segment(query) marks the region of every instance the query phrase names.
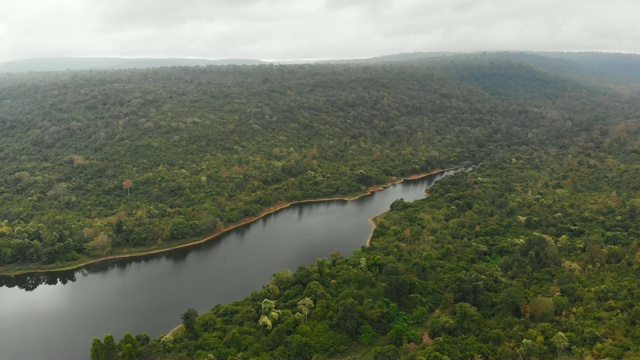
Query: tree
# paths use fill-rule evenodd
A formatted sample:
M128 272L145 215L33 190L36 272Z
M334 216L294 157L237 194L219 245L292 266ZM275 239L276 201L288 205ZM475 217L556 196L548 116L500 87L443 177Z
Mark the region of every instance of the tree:
M331 258L331 264L335 266L338 261L343 259L344 258L342 253L340 252L332 252L330 256Z
M144 346L148 344L149 343L151 339L149 335L145 333L140 333L135 336L135 338L138 342L140 346Z
M565 349L569 344L569 342L566 336L561 332L557 332L555 336L551 339L552 344L553 343L557 350L558 354L558 359L560 356L561 351Z
M129 198L130 196L130 189L133 185L133 184L132 180L127 179L122 182L122 184L123 188L127 190L128 196Z
M536 235L526 239L520 251L521 252L521 256L526 258L528 263L532 269L539 270L548 267L556 266L560 264L560 258L557 247L551 242L541 235Z
M90 353L91 354L90 356L91 360L105 360L106 358L105 351L105 347L101 339L96 337L97 338L94 338Z
M338 314L336 318L336 322L340 330L351 338L355 338L358 334L358 330L360 326L360 321L358 308L358 304L355 300L351 299L347 299L347 300L340 302L338 306Z
M396 347L401 347L405 342L405 330L404 326L397 324L389 331L388 335L387 333L387 338L390 344L394 345Z
M281 289L289 285L293 282L294 278L292 272L289 270L282 270L272 275L271 283Z
M140 345L135 337L134 338L130 332L126 332L124 336L120 341L118 346L119 346L121 353L121 358L127 360L132 360L137 359L140 351Z
M134 348L131 344L128 344L122 347L122 353L121 358L124 360L136 360L138 355L137 354L136 350Z
M519 284L514 284L501 292L498 296L498 303L502 311L506 315L517 317L521 316L521 311L523 307L526 303L524 288Z
M531 301L530 308L532 318L536 321L541 322L545 322L549 320L553 317L555 311L555 307L552 299L544 297L538 296Z
M300 300L297 304L301 312L304 316L305 322L307 319L308 315L310 311L314 306L313 300L308 297L303 298L305 299Z
M93 256L104 256L108 255L111 251L111 241L105 234L99 234L96 238L85 245L86 250Z
M261 307L261 316L258 322L261 325L270 330L272 329L272 325L274 321L278 320L281 314L281 310L275 310L275 305L276 301L267 299L263 299Z
M118 353L118 348L116 343L115 342L113 335L109 334L105 336L104 341L104 348L105 360L113 360L117 359Z
M536 355L538 351L538 347L537 343L531 340L527 339L523 339L521 344L522 344L518 349L518 353L520 354L523 359L527 359L534 358Z
M290 350L291 354L291 358L296 359L312 359L314 353L313 348L313 344L308 338L298 335L293 335L287 339L286 343L286 347Z
M369 324L364 324L360 329L360 335L358 341L359 339L360 344L365 345L371 345L373 342L375 336L375 332L374 331Z
M399 352L398 348L392 345L388 345L386 346L382 346L374 347L373 352L373 360L384 360L399 359ZM438 358L437 356L433 358Z
M272 326L272 321L266 316L262 314L258 321L258 324L263 327L267 329L267 330L271 330L273 325Z
M475 307L467 303L459 303L455 305L454 312L454 321L456 329L461 333L465 333L474 331L480 328L482 321L482 317Z
M185 333L186 333L188 337L195 337L196 333L196 327L195 329L196 319L198 315L197 311L191 308L187 310L183 314L181 318L182 319L182 323L185 329Z
M190 235L193 229L193 225L189 222L182 218L176 218L171 221L169 225L169 234L170 239L175 240L183 239Z

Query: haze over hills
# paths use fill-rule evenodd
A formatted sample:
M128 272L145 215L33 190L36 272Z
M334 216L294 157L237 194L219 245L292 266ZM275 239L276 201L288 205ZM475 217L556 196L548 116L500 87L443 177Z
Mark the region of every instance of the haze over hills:
M458 63L472 61L504 61L524 63L546 72L563 77L576 77L581 79L609 83L613 82L623 84L629 84L640 81L640 55L623 53L585 52L544 52L522 51L505 51L503 52L487 52L465 53L439 52L414 53L398 54L359 60L348 60L350 62L378 63L404 61L439 62L447 63L454 62Z
M216 60L180 58L126 58L104 57L62 57L40 58L17 60L0 63L0 73L12 73L50 71L138 69L183 66L207 66L285 64L362 64L408 62L419 62L442 63L477 61L504 61L525 63L538 69L558 76L578 78L582 80L630 85L640 80L640 55L623 53L585 52L555 52L505 51L503 52L479 52L471 53L449 52L421 52L394 54L362 59L310 60L270 60L248 59L220 59Z
M22 204L3 208L0 219L50 228L58 226L69 229L68 244L80 257L91 253L84 245L94 239L81 234L90 219L104 217L106 223L119 220L111 217L133 203L113 202L113 195L127 178L137 185L125 194L153 206L163 202L190 213L179 216L169 210L155 217L142 216L139 223L156 230L124 235L116 227L100 231L118 246L151 246L158 238L185 239L256 214L275 202L358 192L360 187L386 182L389 176L405 175L468 162L478 162L496 154L498 147L517 146L529 136L526 127L535 123L515 113L498 122L498 114L513 113L512 103L556 101L574 93L599 99L603 89L542 70L549 67L559 73L573 62L534 54L490 53L452 55L428 53L405 54L345 64L230 66L178 66L122 71L112 67L165 65L175 60L123 59L59 59L50 63L80 66L111 66L113 70L82 72L41 72L1 75L0 94L0 159L7 161L0 170L0 190L8 188L3 204ZM28 264L52 265L60 261L76 261L70 251L48 252L58 244L44 241L45 260L40 255L18 256L13 252L0 262L13 265ZM199 197L214 188L220 200L207 205L207 215L189 210L195 203L205 207ZM185 169L184 160L192 167L198 162L203 174L188 181L175 176ZM468 116L490 116L468 106L494 102L490 120L474 119ZM164 225L179 218L193 224L172 232ZM191 199L182 190L170 190L172 182L179 189L192 180ZM222 175L222 179L212 181L215 187L203 189L200 178L213 179ZM174 167L165 174L167 178L155 184L159 168ZM458 143L459 131L473 129L463 145ZM306 180L309 171L322 174L315 185ZM46 170L53 158L61 167L51 174ZM574 120L571 127L592 126L589 122ZM98 217L88 211L98 204L103 214ZM211 146L215 148L210 162L200 163L211 154L205 150ZM359 151L352 150L354 138L363 145ZM281 150L274 150L275 142L288 144ZM274 163L265 169L265 155ZM241 195L247 197L242 201L227 201ZM180 193L180 205L170 194ZM20 208L30 208L33 212L25 215ZM353 169L363 170L363 174L353 174ZM255 145L253 156L247 148ZM151 184L142 187L143 178ZM61 197L69 200L63 207ZM236 156L248 156L243 162ZM288 180L301 178L291 185ZM61 166L71 161L72 167Z
M136 69L181 66L235 65L256 65L264 62L252 59L222 59L218 60L175 58L125 58L103 57L52 57L50 58L40 58L17 60L0 63L0 73L18 73L25 72L81 70L97 70Z

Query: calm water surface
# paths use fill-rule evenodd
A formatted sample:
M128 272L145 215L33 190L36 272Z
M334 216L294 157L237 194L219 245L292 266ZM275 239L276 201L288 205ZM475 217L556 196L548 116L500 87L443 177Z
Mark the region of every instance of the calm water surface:
M118 342L127 330L135 334L144 332L153 337L169 331L181 322L181 315L187 308L194 308L200 313L208 311L214 305L241 299L268 283L271 275L283 269L297 270L298 266L313 264L317 258L328 257L335 250L347 255L364 244L373 230L368 219L387 210L393 201L400 198L410 201L424 197L424 190L445 175L437 174L420 180L404 182L354 201L335 201L295 205L237 229L203 244L155 255L104 262L87 266L77 270L45 274L32 274L10 277L0 277L0 359L64 359L87 358L94 337L112 333Z

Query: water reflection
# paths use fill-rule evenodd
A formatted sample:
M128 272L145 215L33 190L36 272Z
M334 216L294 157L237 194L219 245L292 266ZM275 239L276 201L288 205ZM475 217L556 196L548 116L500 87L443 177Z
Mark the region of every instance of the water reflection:
M296 204L264 217L257 222L241 226L210 241L186 248L182 248L156 254L109 260L91 264L75 270L36 273L8 276L0 276L0 288L4 287L11 288L16 287L28 291L33 291L41 285L63 285L77 280L77 273L85 277L93 273L104 273L114 269L125 270L130 266L134 264L146 263L163 259L169 260L176 265L183 266L190 253L202 251L211 251L220 246L232 235L234 241L243 241L246 235L251 231L252 227L259 224L263 231L268 229L271 223L275 221L278 214L284 212L295 212L298 222L305 221L314 222L314 219L305 219L304 215L309 213L316 214L318 222L322 222L338 208L345 208L349 203L353 205L358 212L369 208L382 198L401 187L405 189L426 189L445 176L469 169L456 169L417 180L411 180L398 184L394 184L381 192L375 192L370 195L362 197L355 201L337 200L322 202L312 202ZM345 227L348 233L355 232L355 227L347 224ZM317 233L320 229L308 228L307 234Z
M268 283L272 274L283 269L295 270L301 265L310 264L337 251L347 255L363 246L373 229L367 219L388 210L391 203L400 197L409 202L424 197L424 188L442 175L431 178L405 182L355 201L338 201L298 204L269 215L259 221L235 229L205 243L152 255L110 260L89 265L77 270L27 274L15 276L0 276L0 358L35 358L62 359L86 357L93 337L110 333L120 339L127 330L133 333L145 332L154 337L175 327L185 309L193 308L200 312L208 311L212 306L241 299Z
M268 229L278 213L285 212L296 212L298 222L302 221L307 213L319 214L318 221L324 221L327 216L326 212L345 207L351 203L359 212L372 206L381 197L393 191L397 186L405 189L426 189L445 176L468 169L456 169L417 180L411 180L398 184L394 184L382 192L375 192L367 196L362 197L355 201L337 200L322 202L312 202L296 204L272 214L263 217L257 222L241 226L210 241L186 248L177 249L157 254L115 259L90 264L75 270L36 273L8 276L0 276L0 288L5 287L10 288L17 287L26 291L33 291L41 285L63 285L77 280L77 273L86 278L89 274L98 273L104 273L114 269L124 270L134 264L146 263L163 259L170 260L173 264L182 266L191 252L210 251L220 246L231 236L237 241L242 241L251 230L252 226L259 225L263 230ZM356 232L352 226L347 225L345 229L349 232ZM307 229L309 234L317 233L319 229ZM313 222L313 218L304 220Z
M70 282L76 281L76 271L66 271L68 272L44 273L35 273L0 277L0 287L4 287L11 288L16 287L28 291L33 291L39 286L44 284L49 285L66 284Z

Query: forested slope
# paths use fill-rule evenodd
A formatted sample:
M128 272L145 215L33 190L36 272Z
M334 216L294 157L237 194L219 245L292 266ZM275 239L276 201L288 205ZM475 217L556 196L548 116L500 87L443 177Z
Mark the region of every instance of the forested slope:
M227 66L200 68L182 67L142 70L68 72L2 75L0 85L0 265L3 270L52 267L137 249L153 249L204 236L280 202L357 193L395 177L451 166L477 163L524 146L545 146L568 134L591 131L634 115L637 105L626 97L565 80L518 63L492 62L461 65L410 63L363 65L293 65ZM509 86L509 95L492 92L503 83ZM509 73L509 77L494 77L495 73Z
M640 355L640 307L636 301L640 293L640 274L638 209L640 205L640 123L632 120L606 131L595 131L539 150L523 149L445 179L435 185L427 198L410 203L399 200L378 221L371 247L357 250L347 259L336 253L292 274L285 271L274 275L272 282L246 299L227 305L219 305L199 316L191 309L182 317L184 328L173 335L150 341L146 336L126 337L119 346L128 355L146 359L242 359L246 358L275 359L367 358L380 359L461 359L465 358L508 359L588 358L637 359ZM99 359L107 344L96 338L91 352ZM113 342L110 351L118 352L118 346Z
M156 146L162 153L140 145L137 154L154 154L140 158L105 145L90 156L115 156L123 160L110 163L113 208L106 209L100 234L118 240L118 224L137 227L133 215L149 196L155 196L153 207L176 200L175 194L151 192L138 174L156 171L159 163L170 170L173 159L183 159L154 186L176 183L185 189L157 225L183 217L197 231L202 209L217 224L232 222L274 202L355 192L397 176L454 165L477 163L473 170L447 178L437 184L426 199L410 203L399 199L377 222L371 245L346 257L338 253L292 272L275 273L272 282L242 301L218 306L199 316L191 309L182 315L183 329L157 339L127 334L118 344L112 336L95 339L90 353L95 358L191 359L296 358L450 359L467 358L639 358L639 257L640 125L637 99L612 87L600 88L544 70L539 63L462 57L455 61L416 61L376 64L233 67L194 70L185 68L151 71L154 85L160 76L175 77L160 93L171 111L155 109L143 101L141 114L153 113L153 128L140 121L123 121L120 128L108 129L124 144L143 143L153 136L163 136ZM203 177L214 198L196 196ZM126 76L118 72L81 74L85 76ZM123 178L134 181L129 194L122 187ZM131 111L117 116L132 120L139 114ZM208 158L208 166L185 168ZM165 239L172 228L159 226ZM199 83L207 90L186 91ZM208 147L209 156L193 155ZM266 196L264 203L255 200L259 194ZM135 86L146 86L142 76Z
M117 345L112 337L94 340L93 357L166 358L420 358L548 358L559 356L582 358L639 358L639 350L638 226L640 178L640 109L635 92L633 57L613 56L609 64L624 62L632 73L628 78L612 77L605 88L592 85L595 78L607 77L605 56L586 54L550 59L534 54L488 54L423 60L413 55L401 62L301 65L224 66L0 75L0 271L53 268L110 255L161 248L206 236L275 204L304 199L350 195L401 176L458 165L479 164L474 170L448 178L434 187L429 197L411 204L399 199L379 221L371 245L348 257L338 254L292 273L275 273L272 283L240 302L217 306L202 316L186 310L183 330L153 341L147 335L127 336Z

